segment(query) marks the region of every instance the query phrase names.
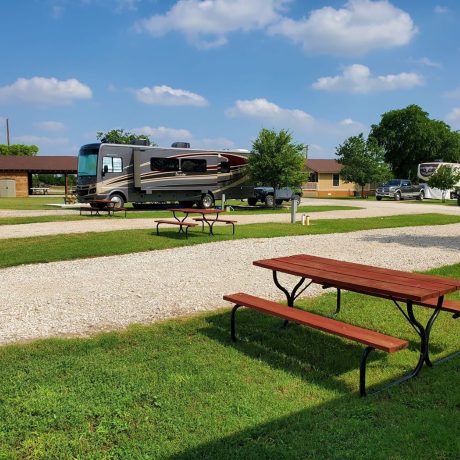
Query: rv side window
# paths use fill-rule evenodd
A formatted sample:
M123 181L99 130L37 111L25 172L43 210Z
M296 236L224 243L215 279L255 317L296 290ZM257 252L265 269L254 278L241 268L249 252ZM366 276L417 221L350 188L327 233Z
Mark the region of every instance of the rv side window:
M154 171L161 171L165 172L170 171L178 171L179 169L179 160L174 158L163 158L155 157L150 159L151 165L151 170Z
M229 173L230 171L230 165L229 161L222 161L220 164L220 171L223 173Z
M185 159L181 160L181 168L182 172L187 173L199 173L206 172L207 168L207 164L205 159Z
M103 157L103 171L107 165L107 172L110 173L122 172L123 170L122 162L122 158L116 157Z

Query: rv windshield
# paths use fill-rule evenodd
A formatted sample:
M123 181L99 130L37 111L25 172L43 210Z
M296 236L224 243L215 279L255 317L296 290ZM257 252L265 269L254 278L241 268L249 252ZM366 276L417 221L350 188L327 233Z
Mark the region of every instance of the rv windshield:
M78 166L78 176L96 176L97 172L98 148L82 148L79 153Z

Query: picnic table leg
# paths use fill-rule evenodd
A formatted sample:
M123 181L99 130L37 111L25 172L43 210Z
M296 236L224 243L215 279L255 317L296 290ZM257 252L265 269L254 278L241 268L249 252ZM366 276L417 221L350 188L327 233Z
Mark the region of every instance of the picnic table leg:
M276 286L285 294L287 301L288 307L294 307L294 301L311 285L313 281L308 282L299 292L297 292L306 279L302 277L298 283L296 284L291 293L284 287L280 284L277 276L277 272L275 269L273 272L273 279ZM286 327L289 322L288 320L284 320L283 327Z

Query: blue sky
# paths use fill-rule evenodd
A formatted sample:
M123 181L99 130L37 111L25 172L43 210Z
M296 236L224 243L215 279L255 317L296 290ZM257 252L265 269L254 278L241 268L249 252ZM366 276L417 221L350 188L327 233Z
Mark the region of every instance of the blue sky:
M372 123L378 123L382 113L417 103L434 118L446 121L453 129L460 129L460 2L456 0L435 1L427 0L331 0L325 1L291 0L1 0L0 5L2 24L0 31L0 143L6 143L5 118L9 119L12 143L38 144L41 155L75 155L81 145L95 141L96 132L117 128L148 134L157 144L167 146L174 141L189 141L194 148L249 148L262 127L291 130L296 141L309 144L309 158L333 158L337 146L349 136L368 131Z

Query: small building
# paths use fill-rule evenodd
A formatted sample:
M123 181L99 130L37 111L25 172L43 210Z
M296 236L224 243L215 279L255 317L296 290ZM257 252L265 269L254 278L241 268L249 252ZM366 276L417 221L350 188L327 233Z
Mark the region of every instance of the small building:
M305 167L309 175L308 181L302 185L303 197L342 197L355 196L358 191L360 192L361 188L359 185L353 182L345 182L342 178L340 173L343 167L340 163L333 159L307 159ZM364 190L369 190L368 184Z
M16 197L26 197L31 194L32 184L32 174L62 174L65 178L65 193L68 194L67 178L68 174L77 174L78 157L74 156L14 156L10 155L4 156L0 156L0 180L11 180L15 181Z

